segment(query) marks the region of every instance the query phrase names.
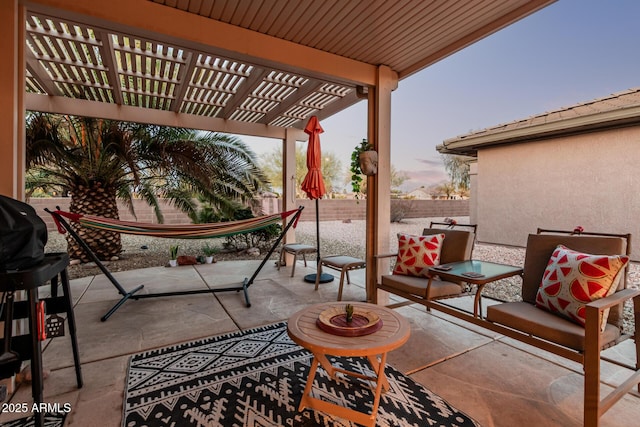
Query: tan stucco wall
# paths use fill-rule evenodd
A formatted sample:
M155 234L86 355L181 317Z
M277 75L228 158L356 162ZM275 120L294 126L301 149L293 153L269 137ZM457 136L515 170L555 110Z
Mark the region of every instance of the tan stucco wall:
M478 152L477 196L472 203L477 203L478 239L483 242L525 246L527 234L536 232L537 227L552 229L573 229L580 224L586 231L624 233L631 232L637 243L633 244L632 259L640 261L640 126L586 134L545 141L523 143L483 149Z
M392 209L402 209L405 213L405 218L429 218L462 217L469 216L469 200L394 200L391 201ZM333 200L323 199L318 204L320 208L319 214L321 221L350 220L365 220L366 208L364 201L348 200ZM70 198L31 198L29 203L43 219L47 224L49 230L54 230L55 226L51 216L44 211L45 207L52 210L58 205L63 212L68 210ZM133 204L137 217L132 216L125 205L119 203L119 215L121 220L155 223L156 219L150 207L142 200L135 199ZM166 224L173 224L190 223L188 216L176 208L171 206L164 200L160 198L160 205ZM301 205L305 207L300 221L315 221L315 201L307 199L297 199L295 206ZM270 214L282 211L282 200L273 198L263 200L262 208L264 214Z
M469 162L469 178L470 200L471 202L469 208L470 224L478 224L478 204L474 201L478 201L478 165L477 161Z

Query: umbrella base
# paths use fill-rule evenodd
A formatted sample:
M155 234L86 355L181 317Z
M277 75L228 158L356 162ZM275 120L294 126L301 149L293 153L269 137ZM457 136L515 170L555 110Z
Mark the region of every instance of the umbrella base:
M333 281L334 280L334 276L330 274L322 273L320 277L319 283L328 283ZM314 283L316 282L317 274L309 274L305 276L304 277L304 281L310 283Z

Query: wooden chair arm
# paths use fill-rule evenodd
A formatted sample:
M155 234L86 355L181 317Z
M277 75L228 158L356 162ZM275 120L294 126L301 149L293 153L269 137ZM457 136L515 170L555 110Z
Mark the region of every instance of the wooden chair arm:
M374 260L377 261L382 260L380 259L395 257L397 256L397 253L387 253L383 254L380 254L374 255ZM376 278L378 273L377 262L374 262L374 265L376 265L375 269L373 271L376 276ZM390 269L389 271L384 272L380 273L383 275L391 273Z
M606 309L622 303L627 300L633 299L637 310L640 298L640 290L632 289L625 289L609 296L592 302L585 305L585 369L589 370L594 368L586 369L587 365L594 366L599 363L600 341L588 337L597 337L601 332L601 312ZM636 311L636 322L638 313Z
M613 294L607 297L599 299L590 303L586 304L585 307L588 311L591 307L591 309L595 309L601 311L610 308L640 295L640 290L634 289L624 289Z

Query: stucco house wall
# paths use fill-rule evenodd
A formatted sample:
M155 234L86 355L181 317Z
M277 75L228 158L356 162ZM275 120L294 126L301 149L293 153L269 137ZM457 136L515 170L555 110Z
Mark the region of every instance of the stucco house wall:
M572 230L581 225L585 231L621 234L631 233L632 260L640 262L640 222L637 215L640 211L640 168L640 87L625 90L596 99L495 126L445 140L437 149L440 153L464 156L470 163L471 198L470 221L478 224L478 240L482 242L519 246L525 246L528 234L536 232L537 228L557 230Z
M486 242L522 246L526 245L526 235L536 232L537 227L552 229L573 229L580 224L586 231L624 233L631 232L640 243L640 222L637 217L640 212L640 127L636 126L531 142L483 148L478 151L476 195L471 202L476 205L470 211L478 217L470 219L478 222L478 240ZM640 260L640 244L634 244L632 256L633 260Z

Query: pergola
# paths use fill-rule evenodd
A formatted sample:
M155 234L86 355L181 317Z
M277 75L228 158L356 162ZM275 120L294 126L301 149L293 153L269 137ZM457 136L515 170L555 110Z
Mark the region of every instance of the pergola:
M368 102L368 138L379 154L378 174L369 178L367 201L367 263L374 265L373 254L387 252L390 210L390 138L391 94L401 80L549 4L555 0L431 0L108 0L1 0L0 5L0 48L5 58L0 64L0 194L24 199L24 135L26 110L89 116L282 139L283 143L283 177L291 176L295 168L295 141L307 139L302 129L311 115L324 119L360 101ZM292 182L284 179L284 209L294 208ZM367 274L368 296L375 290L375 279L369 269Z

